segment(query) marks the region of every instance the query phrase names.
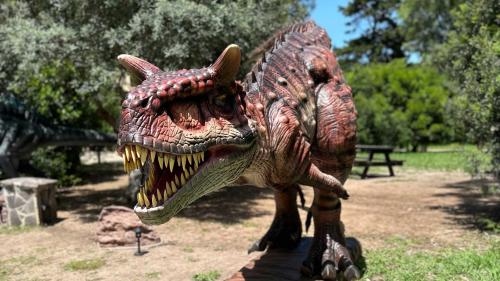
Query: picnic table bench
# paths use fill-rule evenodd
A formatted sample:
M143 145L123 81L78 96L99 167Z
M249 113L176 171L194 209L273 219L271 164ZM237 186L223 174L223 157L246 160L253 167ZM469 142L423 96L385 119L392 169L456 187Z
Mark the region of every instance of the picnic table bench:
M403 160L390 160L390 153L394 152L394 147L390 146L380 145L357 145L356 147L359 151L366 152L369 154L367 159L361 159L357 158L354 162L354 166L360 166L364 168L360 178L365 179L368 175L369 168L372 166L387 166L389 170L390 176L395 176L393 166L403 166ZM373 156L377 153L384 154L386 160L373 160Z

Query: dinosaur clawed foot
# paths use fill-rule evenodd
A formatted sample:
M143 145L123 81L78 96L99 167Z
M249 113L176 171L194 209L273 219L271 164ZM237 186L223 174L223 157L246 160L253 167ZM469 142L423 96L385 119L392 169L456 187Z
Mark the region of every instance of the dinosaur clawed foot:
M308 276L315 276L320 275L322 280L346 280L348 281L360 279L361 275L360 271L354 264L348 249L336 241L327 233L325 239L321 239L320 243L324 243L327 245L321 254L320 248L321 244L313 243L309 256L303 263L301 270L302 274ZM359 242L356 240L350 240L351 244L355 247L360 248Z

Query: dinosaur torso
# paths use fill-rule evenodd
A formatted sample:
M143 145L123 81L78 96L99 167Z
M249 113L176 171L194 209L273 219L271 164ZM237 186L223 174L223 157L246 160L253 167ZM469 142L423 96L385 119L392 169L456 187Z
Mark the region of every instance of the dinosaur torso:
M328 166L329 173L338 173L344 181L351 168L355 150L355 121L356 115L349 87L345 83L341 72L331 51L330 41L325 31L312 23L308 22L296 25L277 34L272 46L262 56L244 80L243 87L246 93L247 114L255 123L259 138L259 152L249 171L258 175L262 186L284 185L298 181L311 161L321 166Z

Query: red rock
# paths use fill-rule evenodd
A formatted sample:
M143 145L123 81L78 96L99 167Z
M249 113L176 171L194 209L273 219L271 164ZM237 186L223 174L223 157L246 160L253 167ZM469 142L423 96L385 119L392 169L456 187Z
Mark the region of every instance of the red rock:
M99 216L97 231L97 240L100 246L105 247L130 246L136 245L135 228L140 227L142 232L141 241L141 245L146 245L159 243L161 240L151 227L146 225L141 222L132 209L121 206L110 206L103 208Z

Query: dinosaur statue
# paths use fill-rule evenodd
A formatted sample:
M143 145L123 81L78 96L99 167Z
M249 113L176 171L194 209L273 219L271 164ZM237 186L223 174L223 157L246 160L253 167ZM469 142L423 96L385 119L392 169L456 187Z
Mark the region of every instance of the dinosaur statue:
M122 155L127 172L140 169L142 176L142 183L134 210L143 222L149 224L161 224L166 222L182 209L197 199L236 181L241 176L253 180L255 185L271 187L274 191L276 213L270 229L251 249L263 251L267 248L295 248L301 240L302 227L296 203L300 184L314 187L314 199L310 210L314 221L314 237L308 258L303 262L302 273L308 275L321 275L324 280L332 280L342 275L349 280L358 279L360 275L347 248L343 225L340 219L341 199L348 199L348 194L342 186L349 174L355 157L356 113L350 88L345 82L341 70L331 49L330 39L324 30L311 21L296 24L278 33L267 45L271 45L242 81L234 81L239 69L241 56L239 46L229 45L212 65L205 68L165 72L145 60L129 55L120 55L117 60L140 84L131 91L123 102L118 137L118 153Z
M29 157L34 150L41 146L73 146L96 145L111 145L116 144L116 135L103 133L92 130L79 129L61 126L55 126L46 120L37 115L34 111L30 110L22 103L11 94L4 93L0 95L0 167L6 177L13 177L17 176L17 168L20 160Z

